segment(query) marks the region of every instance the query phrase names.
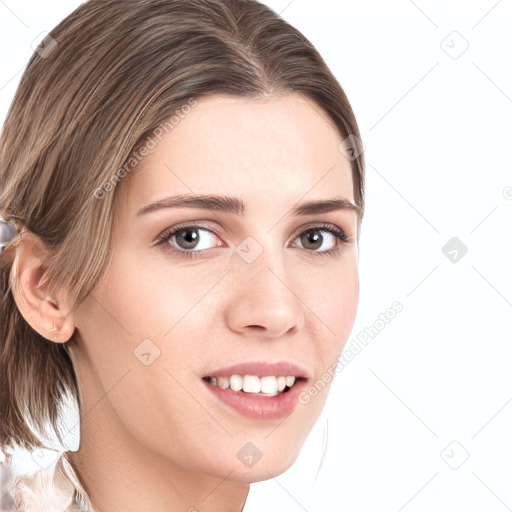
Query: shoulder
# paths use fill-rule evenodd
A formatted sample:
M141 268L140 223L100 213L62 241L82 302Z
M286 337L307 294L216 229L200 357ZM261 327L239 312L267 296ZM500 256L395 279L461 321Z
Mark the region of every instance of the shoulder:
M75 472L63 453L56 462L49 467L32 473L24 474L15 474L10 461L1 462L1 481L2 485L1 496L1 510L8 512L86 512L88 509L87 496L79 482Z

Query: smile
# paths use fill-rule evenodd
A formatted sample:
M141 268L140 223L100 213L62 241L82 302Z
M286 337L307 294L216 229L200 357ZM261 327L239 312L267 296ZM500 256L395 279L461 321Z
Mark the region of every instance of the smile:
M313 370L309 367L290 359L271 362L262 360L258 361L247 361L212 370L202 378L205 387L228 412L233 412L252 419L277 419L291 414L297 405L299 396L313 376Z
M294 386L296 380L296 376L265 376L259 377L255 375L246 375L234 374L230 376L207 377L208 381L221 389L230 389L236 392L242 392L261 395L262 396L276 396Z

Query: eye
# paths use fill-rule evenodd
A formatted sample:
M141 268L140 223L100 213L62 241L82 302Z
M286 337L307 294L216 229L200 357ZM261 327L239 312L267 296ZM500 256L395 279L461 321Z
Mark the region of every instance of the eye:
M203 227L197 224L182 224L171 228L160 235L157 240L160 244L164 245L165 249L186 257L193 257L202 254L207 249L221 246L223 244L210 242L218 236L211 230ZM178 249L174 249L173 246L178 246ZM200 232L207 235L199 235Z
M327 255L331 256L335 256L341 253L342 247L350 242L350 238L341 229L334 225L329 223L321 223L323 224L308 227L300 233L299 238L301 245L304 247L315 256L323 256ZM320 251L316 250L323 245L326 239L330 242L330 248ZM327 237L321 234L322 233L327 233Z
M161 245L165 251L188 258L201 257L209 248L222 247L222 242L217 242L213 240L219 236L214 231L196 223L180 224L165 231L156 238L157 245ZM330 255L334 256L340 253L343 245L349 244L350 239L341 229L331 223L323 223L319 225L309 226L294 237L299 240L302 247L308 252L316 256ZM317 250L324 245L327 239L329 248L321 250ZM206 233L205 237L199 233Z

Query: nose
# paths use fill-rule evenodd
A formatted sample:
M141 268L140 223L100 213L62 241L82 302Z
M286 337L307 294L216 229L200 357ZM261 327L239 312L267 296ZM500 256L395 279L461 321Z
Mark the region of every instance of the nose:
M299 276L285 265L285 256L282 252L278 255L265 247L263 251L253 263L248 263L237 256L229 285L229 297L226 304L225 316L228 327L235 333L250 337L278 338L298 333L304 325L304 304L300 301Z

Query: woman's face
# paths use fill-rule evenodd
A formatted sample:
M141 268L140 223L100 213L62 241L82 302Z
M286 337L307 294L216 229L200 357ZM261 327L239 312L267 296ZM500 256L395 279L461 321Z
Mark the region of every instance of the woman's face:
M356 211L346 208L297 214L293 211L302 204L338 198L354 204L350 161L338 148L342 139L325 113L314 103L295 93L258 101L220 95L200 99L187 116L157 143L126 178L126 193L116 205L112 261L104 278L76 311L77 345L72 351L88 411L106 392L106 400L86 415L117 441L129 439L161 460L186 469L241 482L256 482L282 473L294 463L305 440L322 411L332 380L321 377L335 364L353 327L359 295ZM244 363L295 363L299 369L248 369L231 373L262 376L301 375L309 381L297 380L288 393L295 392L294 405L279 409L285 395L265 396L214 387L204 377L220 377L219 370ZM231 206L243 202L243 216L236 207L226 210L224 201L173 206L145 209L149 205L179 195L229 196ZM320 379L318 394L300 402L294 388L306 391ZM168 230L186 223L188 228L168 237ZM272 387L275 380L268 378L257 382ZM349 240L339 239L334 232L342 231Z

